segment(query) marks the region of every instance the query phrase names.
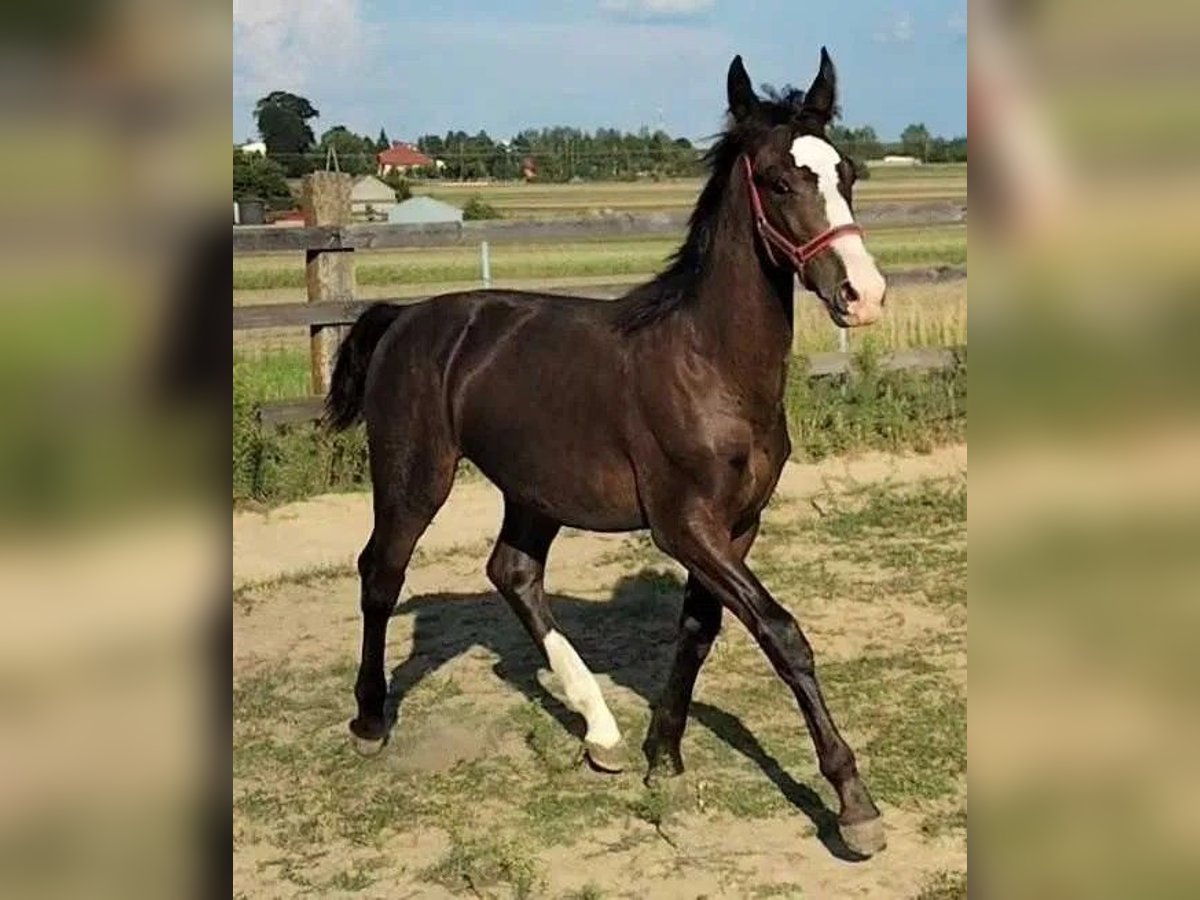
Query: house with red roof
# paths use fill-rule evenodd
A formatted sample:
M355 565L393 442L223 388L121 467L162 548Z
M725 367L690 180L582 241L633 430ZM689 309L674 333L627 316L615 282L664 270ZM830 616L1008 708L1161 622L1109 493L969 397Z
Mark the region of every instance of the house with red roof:
M421 152L413 145L395 140L390 148L377 154L378 168L378 175L383 176L394 170L404 175L413 168L433 167L437 165L435 161Z

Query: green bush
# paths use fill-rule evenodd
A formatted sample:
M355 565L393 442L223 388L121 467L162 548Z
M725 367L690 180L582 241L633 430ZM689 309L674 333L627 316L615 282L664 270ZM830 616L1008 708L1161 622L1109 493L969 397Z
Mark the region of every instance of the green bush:
M501 218L501 214L495 207L488 203L478 196L472 196L463 207L463 216L464 220L475 220L496 219Z
M251 382L238 379L235 374L233 405L233 496L234 502L280 503L328 492L363 490L370 485L365 434L361 427L338 433L327 432L316 422L268 428L260 426L258 419L259 399Z
M401 173L394 169L390 169L383 177L382 180L395 191L395 197L398 202L402 202L412 197L412 191L409 182Z
M852 375L808 379L801 359L791 366L785 400L794 459L816 460L846 452L867 449L926 452L936 445L966 439L966 355L963 349L958 367L942 372L886 371L880 368L877 354L868 350L856 356L857 371Z

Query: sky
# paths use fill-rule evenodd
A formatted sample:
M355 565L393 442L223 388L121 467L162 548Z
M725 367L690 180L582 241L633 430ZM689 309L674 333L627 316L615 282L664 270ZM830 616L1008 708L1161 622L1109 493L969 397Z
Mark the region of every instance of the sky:
M502 0L450 0L418 3L405 0L234 0L234 139L238 142L257 137L252 112L256 99L278 88L306 96L320 112L315 133L339 124L374 137L382 126L394 140L457 129L505 140L523 128L562 125L585 129L661 127L674 136L700 139L718 132L726 103L725 76L731 58L740 53L754 83L808 85L815 73L821 44L827 45L836 66L844 124L873 126L882 139L896 139L906 124L923 121L932 133L950 136L966 134L966 0Z

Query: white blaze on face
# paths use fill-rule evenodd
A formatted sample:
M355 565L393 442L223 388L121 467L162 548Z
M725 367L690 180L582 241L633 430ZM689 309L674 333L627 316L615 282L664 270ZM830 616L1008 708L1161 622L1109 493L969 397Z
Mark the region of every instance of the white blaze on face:
M873 258L866 248L860 235L850 234L837 237L830 245L842 261L848 279L858 298L849 304L850 324L861 325L875 321L880 315L886 284ZM819 191L824 201L829 228L855 223L848 204L839 191L837 167L841 157L834 147L819 137L806 135L798 138L792 144L791 152L796 165L807 168L817 176Z
M549 631L543 643L551 668L562 682L568 705L584 716L587 723L586 740L605 748L612 748L620 742L620 733L617 725L603 698L598 684L590 671L569 642L556 631Z

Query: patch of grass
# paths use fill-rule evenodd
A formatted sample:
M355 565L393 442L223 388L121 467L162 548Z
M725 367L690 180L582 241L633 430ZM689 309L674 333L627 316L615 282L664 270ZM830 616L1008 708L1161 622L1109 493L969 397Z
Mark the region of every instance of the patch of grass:
M540 869L529 850L516 840L504 838L469 838L454 834L451 847L440 861L422 871L422 877L453 890L469 890L477 895L485 888L508 884L516 898L528 898L545 884Z
M966 873L962 872L941 871L935 874L922 888L913 900L965 900L968 896L968 881Z
M385 864L386 860L378 856L368 861L361 861L349 868L339 871L318 886L325 891L334 890L355 892L364 890L375 884L378 879L377 870Z
M552 717L537 703L527 702L516 706L508 713L510 723L517 728L529 750L550 775L559 775L579 768L582 751L581 745Z
M235 355L233 367L234 384L240 387L247 400L258 401L289 399L308 395L311 388L311 374L309 354L301 350L287 350L278 352L242 353Z
M260 427L257 413L262 402L308 396L308 354L289 350L241 357L234 365L233 404L233 498L235 503L274 505L325 493L368 490L370 486L366 433L362 425L337 433L325 430L316 422L295 423L272 428ZM475 479L483 476L465 459L460 462L456 478Z
M604 243L593 242L565 245L496 246L490 256L492 279L550 279L595 276L639 276L647 278L664 269L667 257L677 248L678 240L646 240L634 242ZM459 249L434 248L404 255L395 252L377 258L365 253L356 266L356 282L363 287L410 284L435 285L478 280L482 277L478 248L468 247ZM870 242L881 268L903 268L964 265L967 257L965 229L953 235L903 233L895 237L877 235ZM233 289L243 291L305 287L305 274L302 265L262 259L234 266Z
M601 565L644 566L651 566L663 563L666 558L654 543L648 532L640 532L627 537L614 549L601 555L598 561Z
M937 837L952 831L958 830L966 831L968 823L966 805L955 807L947 812L938 812L927 815L920 826L922 834L929 838Z
M603 825L617 817L624 809L616 793L589 786L568 790L558 789L551 784L534 792L521 806L526 819L521 832L540 842L551 845L567 845L575 843L588 829Z
M790 801L773 782L762 776L761 772L753 772L750 777L725 777L699 782L695 806L701 811L718 810L739 819L764 819L794 811ZM796 737L801 741L805 736L798 731Z
M818 665L818 674L835 717L847 729L871 734L865 744L860 744L860 768L864 769L868 784L879 799L898 805L941 798L955 791L966 770L966 701L958 689L938 668L916 652L886 657L863 657L855 660Z
M964 478L927 479L908 487L879 485L853 489L820 499L818 506L825 512L819 519L799 522L792 529L822 543L823 557L855 563L872 573L882 568L886 574L880 577L873 574L850 585L841 585L842 594L849 592L863 600L892 595L923 595L923 601L932 605L946 607L965 604L967 563L966 530L966 486ZM838 587L831 583L827 597Z
M330 433L315 423L287 425L272 429L260 427L257 416L259 406L283 382L282 378L268 377L261 373L277 374L288 369L272 365L267 367L235 366L233 393L233 495L235 502L277 503L338 490L363 490L369 485L365 431L354 427L346 432Z
M768 885L758 885L751 888L748 896L754 900L764 900L764 898L785 897L791 898L802 897L805 893L801 884L794 882L782 882Z
M682 811L682 793L671 780L665 780L647 788L630 801L627 808L633 816L661 831L674 815Z
M245 582L233 591L233 602L248 612L252 611L254 603L253 596L258 593L277 589L284 586L305 585L346 577L358 577L357 565L351 563L318 565L291 571L269 578Z
M967 345L967 283L965 279L941 283L902 283L889 286L887 304L882 318L868 328L848 329L845 336L850 352L859 352L866 349L879 353L915 347L951 347ZM838 331L830 319L824 306L816 297L804 292L797 292L795 301L793 353L801 354L840 350Z
M240 677L234 687L233 696L233 710L235 719L258 719L277 716L280 712L294 707L295 672L283 665L263 666L251 674Z
M502 214L491 204L476 195L469 199L462 209L464 221L495 219L501 218Z
M403 711L404 716L421 715L463 695L463 690L454 677L436 674L425 677L404 696Z
M965 353L961 364L950 371L927 373L881 370L876 353L866 352L859 356L859 371L854 375L808 379L803 364L790 366L785 403L794 456L814 460L861 449L928 452L934 445L964 440L966 432L966 401L967 379Z
M886 485L873 485L843 493L837 497L834 509L816 522L817 532L837 540L875 540L882 535L895 536L917 535L923 537L945 536L947 532L959 531L966 523L967 495L965 479L926 479L909 489Z
M569 891L561 896L560 900L603 900L604 895L602 889L593 882L589 882L579 889L574 891Z

